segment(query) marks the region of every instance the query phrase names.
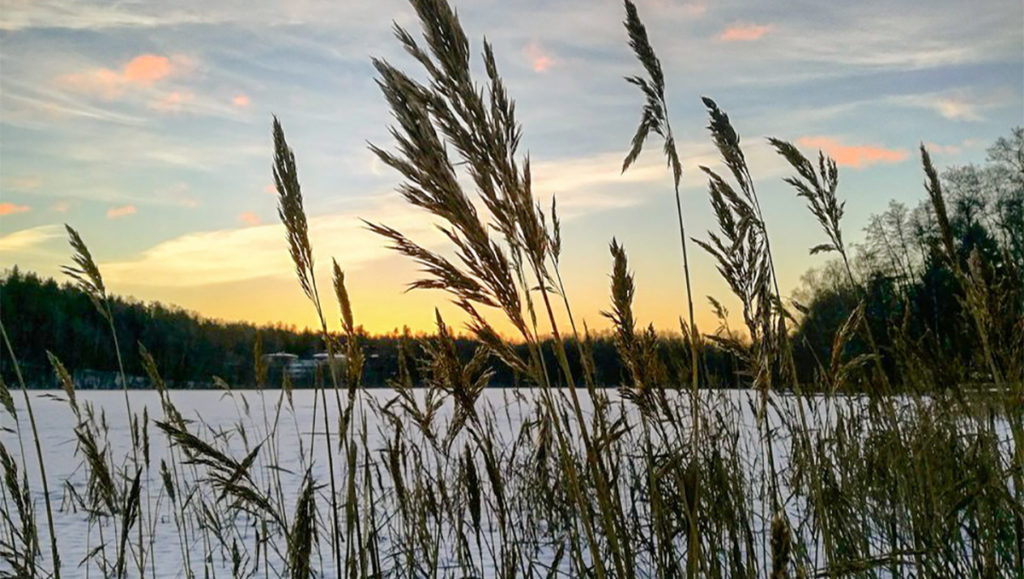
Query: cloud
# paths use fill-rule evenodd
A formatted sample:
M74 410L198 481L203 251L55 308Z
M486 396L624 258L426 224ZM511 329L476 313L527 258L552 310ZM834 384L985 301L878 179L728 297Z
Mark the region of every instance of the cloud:
M706 14L708 10L708 4L702 0L697 2L690 2L683 4L681 8L687 16L693 18L700 17Z
M145 84L151 84L169 75L171 71L171 67L170 60L166 57L149 54L145 54L134 58L125 65L123 73L124 79L129 82Z
M196 287L270 277L291 278L295 269L288 253L283 226L279 222L218 230L189 233L160 243L145 250L136 258L124 261L99 264L106 278L112 283L147 285L161 287ZM429 247L443 239L420 210L410 207L391 196L392 200L336 214L318 216L309 218L309 230L318 268L326 268L331 256L338 256L347 269L356 270L378 260L396 255L383 240L366 229L358 217L392 226Z
M666 177L664 166L657 157L650 156L637 163L625 174L621 173L621 153L611 152L584 157L532 163L531 170L533 179L532 188L538 199L545 199L552 194L556 195L561 216L567 218L576 218L588 213L609 209L633 206L643 202L646 197L623 191L631 185L656 182Z
M158 2L111 2L107 0L7 0L0 12L0 30L61 29L96 31L140 29L144 32L169 28L176 31L189 26L215 27L218 32L235 25L253 26L310 24L321 26L336 19L354 27L379 31L380 17L390 16L395 4L375 2L367 3L302 2L287 4L273 1L257 0L240 4L229 2L212 2L201 0L180 0L168 5Z
M125 205L123 206L113 207L109 208L106 214L109 219L114 219L134 214L137 212L135 205Z
M51 211L59 213L65 213L69 210L71 206L70 202L66 201L60 201L53 204L50 208Z
M549 201L553 193L557 198L560 217L569 220L608 210L640 206L665 193L664 185L670 181L670 176L660 151L653 150L644 153L625 173L621 172L623 154L619 151L601 152L586 156L531 163L532 192L545 206ZM682 189L703 192L707 182L706 176L695 168L702 166L717 168L721 161L717 152L711 144L701 141L677 141L676 146L684 169L681 185ZM777 162L777 155L767 143L754 140L744 147L747 160L763 178L784 174L787 167Z
M259 216L252 212L247 211L242 213L238 216L239 220L244 223L251 226L256 226L261 224L262 220Z
M957 121L982 121L983 117L980 112L980 104L969 100L961 96L947 96L918 101L918 105L932 110L944 118Z
M805 136L797 140L798 144L803 147L816 148L823 150L836 161L837 165L855 168L860 168L879 163L898 163L904 161L908 156L908 151L900 149L890 149L868 145L846 145L831 137L817 136Z
M181 72L187 67L184 59L178 58L173 61L165 56L144 54L135 57L123 65L120 70L102 68L66 75L59 78L59 83L70 89L110 100L116 99L129 89L149 87L168 77Z
M930 153L944 155L958 155L968 150L972 149L985 148L987 142L981 139L969 138L964 138L961 142L953 144L941 144L933 142L929 142L925 144Z
M101 97L108 100L115 99L124 92L125 84L124 78L118 73L108 69L101 69L93 71L66 75L60 79L60 83L66 87L76 91Z
M184 182L177 182L154 189L152 193L146 200L157 204L163 204L192 209L199 206L199 202L188 183Z
M555 62L554 58L549 54L539 42L534 40L525 45L523 49L523 54L529 63L531 68L536 72L541 73L546 72Z
M41 177L37 175L29 175L27 176L17 177L4 180L5 188L17 190L30 190L39 188L44 183Z
M184 106L190 103L195 99L193 93L174 91L150 103L149 108L162 112L169 113L178 112L182 111Z
M944 145L930 142L925 144L926 147L931 154L935 154L935 153L947 155L954 155L958 154L962 151L962 147L957 145Z
M644 17L647 12L650 12L652 20L679 12L688 17L695 18L703 16L707 13L709 7L706 0L697 0L681 3L676 0L647 0L641 8L641 17Z
M889 100L896 104L930 110L948 120L975 122L986 120L985 112L1002 107L1013 106L1019 109L1020 97L1013 91L1005 87L986 90L970 89L957 89L939 92L896 96Z
M23 205L19 205L9 202L0 203L0 216L13 215L13 214L22 213L30 211L30 207Z
M238 94L232 98L232 104L237 107L242 108L248 107L250 104L250 99L247 95L243 94Z
M54 224L50 224L22 230L4 236L0 236L0 251L8 252L11 251L20 251L32 248L52 238L60 237L62 233L60 226Z
M772 27L768 25L739 24L727 28L720 33L718 39L725 42L746 41L753 41L761 39L764 35L771 31Z

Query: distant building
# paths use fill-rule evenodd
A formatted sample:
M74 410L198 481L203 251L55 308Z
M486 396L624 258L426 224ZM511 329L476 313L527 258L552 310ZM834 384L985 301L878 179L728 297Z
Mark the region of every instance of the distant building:
M344 375L346 361L346 357L342 354L336 352L333 356L333 364L331 364L334 368L336 375L340 381ZM329 375L328 364L328 354L325 352L314 354L313 359L316 367L320 368L324 372L325 376Z
M297 355L284 352L277 352L263 355L262 360L268 370L268 380L270 384L279 384L285 374L295 386L313 386L322 380L329 381L328 358L327 353L317 353L311 358L301 358ZM345 356L336 353L333 357L333 366L339 379L344 376Z
M264 354L261 359L269 367L272 365L281 365L285 366L298 359L297 355L284 352L276 352L274 353Z

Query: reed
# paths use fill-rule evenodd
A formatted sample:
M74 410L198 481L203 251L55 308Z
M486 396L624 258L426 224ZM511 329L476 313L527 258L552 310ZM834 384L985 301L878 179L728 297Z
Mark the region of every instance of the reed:
M19 366L17 357L2 323L0 323L0 331L6 351L9 356L22 393L26 412L28 416L39 469L50 540L52 563L54 576L59 579L61 571L61 562L58 549L45 462L35 417L26 385ZM36 571L34 560L39 540L34 523L30 524L27 518L31 516L24 493L20 494L11 489L11 497L20 496L22 504L18 511L22 522L21 534L26 549L24 555L27 566ZM5 408L17 422L17 417L14 411L13 400L5 384L3 385ZM22 460L26 456L19 423L17 429ZM5 477L12 476L16 478L16 471L9 471L5 465ZM27 488L27 477L23 482ZM15 467L12 461L10 468Z

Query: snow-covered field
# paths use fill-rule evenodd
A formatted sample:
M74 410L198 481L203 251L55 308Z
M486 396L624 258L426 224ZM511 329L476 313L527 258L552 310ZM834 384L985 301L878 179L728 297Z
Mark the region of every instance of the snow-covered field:
M75 419L62 393L34 391L30 394L37 419L55 514L55 521L64 577L86 576L86 569L78 564L103 541L110 541L111 525L90 524L86 513L75 508L67 490L70 486L83 494L87 475L76 452ZM193 420L191 430L241 460L256 444L264 442L266 427L273 424L280 391L235 390L229 395L222 391L170 391L170 397L186 420ZM204 544L199 532L179 534L174 508L161 484L159 464L169 460L167 438L152 425L149 429L149 469L144 474L143 495L148 549L152 554L146 565L146 576L175 577L184 576L184 557L190 557L192 570L202 577L203 553L220 550ZM294 391L293 412L286 404L277 424L276 449L262 448L258 468L275 456L279 468L281 496L291 510L307 465L314 408L314 391ZM50 568L47 524L43 504L44 497L21 392L14 392L28 461L20 461L20 447L14 423L6 413L0 413L0 440L27 470L39 528L43 565ZM764 448L755 415L757 395L750 391L715 391L702 393L706 402L730 409L740 446L752 454L745 459L754 468L763 468ZM525 417L535 416L535 390L488 389L477 404L491 411L503 443L512 444ZM81 391L77 393L79 404L91 403L109 427L110 452L117 462L131 455L130 436L123 392L117 391ZM782 416L796 417L794 397L775 397L776 405L784 410L769 413L777 472L787 471L790 443ZM804 398L811 429L830 428L837 405L852 409L862 402L855 398ZM129 397L133 412L142 415L144 407L152 420L162 419L163 411L156 391L131 391ZM378 421L376 412L366 411L368 447L374 455L391 431ZM313 477L320 482L329 480L326 443L318 442L313 455ZM242 545L251 543L257 526L241 523L227 533ZM210 569L226 577L231 573L230 549L207 562ZM755 498L753 511L764 515L752 523L756 534L764 533L771 516ZM364 395L382 405L395 396L391 390L366 390ZM327 576L333 576L331 556L326 551L314 563ZM333 438L337 423L334 396L329 391L327 409ZM272 574L281 569L282 552L266 554ZM785 506L798 520L805 505L797 497ZM453 414L450 401L442 407L438 422L443 424ZM256 484L268 484L269 469L257 469ZM316 435L322 440L323 415L316 419ZM585 413L592 409L592 402L585 395L580 399ZM12 514L7 491L3 491L4 508ZM482 572L494 572L483 554ZM616 391L605 391L614 402L621 402ZM621 405L623 413L633 412L629 404ZM335 455L336 469L340 469L341 455ZM546 558L552 555L541 550L537 557ZM1009 434L1002 429L1002 439L1009 441ZM320 505L328 502L321 490ZM567 557L560 564L569 570ZM322 533L321 544L330 540ZM139 573L130 563L129 570Z

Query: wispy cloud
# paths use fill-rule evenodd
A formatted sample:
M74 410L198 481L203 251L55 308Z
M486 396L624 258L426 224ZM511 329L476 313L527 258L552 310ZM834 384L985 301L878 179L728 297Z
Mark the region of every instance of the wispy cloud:
M939 96L934 98L925 98L912 101L919 106L930 109L946 119L958 121L980 121L984 119L981 113L982 104L971 100L964 96Z
M954 155L961 153L963 149L958 145L944 145L931 142L925 144L926 147L931 154Z
M285 244L283 226L277 223L184 234L144 250L136 259L100 264L105 277L116 283L139 285L177 287L196 287L269 277L286 278L293 276L293 267ZM331 255L343 257L347 268L355 270L393 254L384 241L364 228L359 216L393 226L426 245L439 242L441 238L421 211L412 209L394 200L337 214L317 216L309 219L311 241L319 264L327 264Z
M106 214L109 219L114 219L123 217L137 213L137 208L133 205L123 205L109 208Z
M146 200L155 204L169 205L192 209L196 208L200 205L199 201L189 185L184 182L179 182L159 187L153 190L152 194L148 196Z
M173 60L166 56L150 54L142 54L131 59L117 70L106 67L68 74L59 78L59 84L69 89L110 100L117 98L127 90L134 88L149 87L173 75L180 74L190 66L186 58L178 57Z
M30 211L30 207L26 205L19 205L9 202L0 203L0 216L11 215Z
M245 211L238 216L239 220L247 225L254 226L262 224L262 219L254 213L249 211Z
M534 163L531 168L533 179L532 190L539 199L547 199L549 195L556 195L561 216L568 219L581 218L597 212L638 206L650 202L656 196L666 194L670 183L670 175L660 151L643 154L625 173L621 172L623 153L619 151L602 152L591 155ZM706 177L697 167L702 166L717 167L720 163L719 156L710 144L698 141L684 141L676 143L683 168L682 188L690 190L703 190L706 184ZM777 162L777 157L766 143L754 141L744 147L749 162L758 169L758 174L766 178L779 174L786 168Z
M708 4L706 0L697 0L681 3L676 0L647 0L640 9L645 13L649 10L652 16L661 16L675 12L680 12L688 17L700 17L707 13L708 9Z
M969 150L984 147L985 141L973 138L967 138L958 143L952 144L942 144L928 141L925 145L931 153L935 154L952 156L961 154Z
M119 283L177 287L193 287L271 277L290 277L293 269L283 241L281 224L264 222L253 211L237 215L242 227L186 234L150 247L134 259L101 265L106 276ZM622 153L608 152L590 156L535 163L532 168L534 189L539 199L547 199L552 192L557 194L563 219L575 219L595 212L638 205L649 200L650 196L637 190L651 190L637 185L669 180L662 159L656 155L647 156L624 175L620 172ZM310 217L309 224L312 243L321 264L331 255L343 256L347 267L355 270L394 256L383 241L365 229L359 218L392 226L430 248L444 242L423 212L401 202L394 193L381 193L370 197L376 201L335 214ZM681 144L681 152L689 166L713 161L715 157L707 144Z
M71 203L67 201L58 201L51 206L50 210L57 213L66 213L71 207Z
M173 91L168 94L155 100L150 103L149 108L160 112L169 113L182 112L194 99L194 95L189 92Z
M339 20L354 26L366 27L368 16L394 13L396 3L376 2L366 3L304 2L285 4L269 0L252 0L241 5L231 2L211 2L203 0L180 0L170 5L160 2L110 2L106 0L8 0L0 14L0 30L23 30L36 28L102 31L115 30L178 28L193 25L207 26L217 25L222 29L230 25L307 24L322 25L333 20Z
M739 24L728 27L718 35L718 39L725 42L748 41L754 41L760 39L772 30L772 26L768 25L744 24Z
M9 179L4 179L4 188L23 191L36 189L43 185L43 179L37 175L25 175L27 176L13 177Z
M948 119L956 120L979 121L983 119L976 104L962 100L954 99L941 99L934 103L933 108L942 116Z
M910 154L904 149L891 149L870 145L846 145L834 138L822 136L806 136L798 139L798 144L804 147L815 148L823 150L835 160L838 165L859 168L881 163L898 163L904 161Z
M625 175L620 172L622 154L615 152L607 152L584 157L534 163L531 169L533 178L532 189L542 200L552 194L557 197L561 215L566 218L577 218L596 211L634 206L648 199L627 188L642 183L651 183L668 178L661 160L650 156L638 162Z
M77 10L58 1L41 1L28 0L21 2L16 2L14 7L5 6L5 10L0 11L0 30L21 30L39 27L58 27L72 29L86 29L91 30L121 27L151 27L199 20L194 16L190 19L181 14L177 14L162 21L156 14L147 14L140 10L122 6L104 5L82 2Z
M243 94L236 94L232 99L232 104L237 107L242 108L248 107L250 104L250 99L247 95Z
M958 88L942 91L894 96L887 99L893 104L929 110L948 120L964 122L977 122L989 120L990 116L1002 109L1012 109L1019 115L1021 100L1020 93L1006 85L998 85L987 89L975 87L967 88Z
M686 16L691 18L695 18L703 16L708 12L708 3L702 0L701 1L689 2L683 4L681 8Z
M946 119L957 121L980 121L984 119L981 110L987 105L983 102L963 94L951 95L924 95L909 97L905 100L908 104L931 110Z
M23 251L31 249L39 245L52 238L60 237L62 233L60 226L54 224L50 224L17 231L0 237L0 251Z

